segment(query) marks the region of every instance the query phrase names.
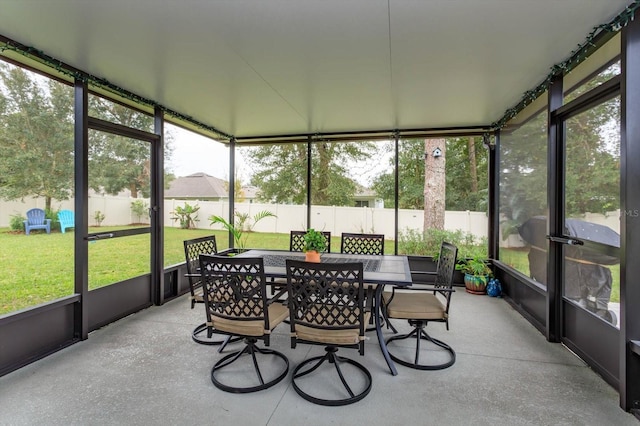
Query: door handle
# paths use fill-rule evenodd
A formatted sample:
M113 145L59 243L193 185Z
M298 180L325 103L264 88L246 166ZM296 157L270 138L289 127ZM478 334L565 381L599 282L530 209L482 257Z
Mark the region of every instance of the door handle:
M101 239L111 238L115 237L113 233L106 233L104 234L99 234L88 236L86 239L90 241L93 241Z
M546 238L550 240L551 241L563 244L570 245L584 245L584 242L580 240L574 238L561 236L547 236Z

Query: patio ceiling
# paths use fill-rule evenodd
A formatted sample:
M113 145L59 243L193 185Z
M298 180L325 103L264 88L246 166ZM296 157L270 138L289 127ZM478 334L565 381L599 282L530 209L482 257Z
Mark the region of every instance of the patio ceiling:
M210 126L237 137L451 127L484 127L501 118L506 110L518 103L524 93L542 82L554 64L564 61L596 25L611 21L631 0L420 0L274 0L266 1L244 0L122 0L100 1L72 0L1 0L0 34L41 51L61 61Z

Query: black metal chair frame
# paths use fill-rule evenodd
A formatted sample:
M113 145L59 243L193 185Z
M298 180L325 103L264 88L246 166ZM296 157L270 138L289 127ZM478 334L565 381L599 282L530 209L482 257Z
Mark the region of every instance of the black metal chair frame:
M367 368L354 360L337 355L339 347L359 349L360 355L364 355L364 323L367 312L371 312L371 294L365 296L362 278L363 270L363 263L326 264L287 260L286 265L288 286L291 335L291 347L295 348L298 343L325 346L325 355L309 358L298 365L293 371L292 384L295 391L306 400L316 404L328 406L339 406L351 404L361 400L370 392L372 385L372 377ZM341 399L326 399L315 396L304 390L296 380L313 372L326 362L333 365L342 384L349 396ZM359 342L351 344L322 341L321 337L316 340L310 340L299 337L300 326L321 330L343 330L350 329L358 331ZM356 394L349 384L340 366L345 363L350 364L361 371L366 381L363 390Z
M376 255L384 255L384 234L369 234L347 233L342 233L341 238L341 253L353 254Z
M384 255L384 234L373 234L351 233L342 233L341 238L341 253L359 255L357 254L370 255ZM375 327L371 326L365 331L369 332L376 331ZM381 317L381 323L384 323L384 316ZM373 325L373 316L369 324Z
M189 284L191 305L191 309L194 309L196 303L204 303L204 299L200 293L202 290L202 285L199 272L200 271L199 258L200 254L210 254L212 255L217 253L217 244L215 235L213 235L183 241L184 247L188 280ZM195 328L192 333L192 340L199 344L208 345L220 345L220 353L229 342L238 340L225 335L222 339L218 339L213 336L219 336L212 327L208 327L205 322ZM206 332L206 336L201 335Z
M289 251L294 252L303 252L305 244L304 237L307 231L290 231L290 242ZM272 279L271 294L275 300L286 303L286 298L282 297L286 294L286 279L276 278L277 279ZM327 244L324 253L330 253L331 236L331 232L327 231L321 231L326 240Z
M305 242L304 240L304 236L306 233L306 231L290 231L290 244L289 251L294 252L300 252L304 251ZM330 253L331 249L331 232L327 231L322 231L322 235L324 236L327 243L324 253Z
M269 301L267 296L263 262L263 258L243 258L203 255L199 256L207 318L207 322L211 324L214 320L231 321L238 324L249 321L262 321L263 331L260 336L252 334L242 335L238 331L228 332L217 328L215 332L244 338L244 347L225 356L216 362L211 371L211 380L216 387L226 392L239 393L255 392L269 388L280 382L287 376L289 369L289 362L286 356L280 352L258 346L257 341L262 340L267 347L270 343L270 332L278 324L271 324L269 316ZM241 387L223 383L217 376L221 370L239 360L244 355L250 355L259 385ZM283 362L284 368L279 374L267 381L263 376L257 354L279 357Z
M434 298L439 294L444 298L445 318L433 319L407 319L410 325L414 328L410 333L392 336L386 340L387 349L391 358L397 363L414 369L425 370L437 370L447 368L454 364L456 359L455 351L446 343L430 336L425 330L429 322L445 322L447 332L449 330L448 313L452 294L455 290L453 288L453 276L457 259L457 247L444 241L441 246L437 269L435 276L435 282L432 287L408 288L407 291L414 291L432 292ZM420 358L421 340L426 340L449 352L450 356L448 361L438 364L420 364ZM400 358L393 354L391 350L393 341L408 339L414 337L416 346L414 361L410 362ZM383 312L388 324L390 324L388 310L392 303L395 296L395 288L392 288L391 296L383 303ZM391 325L393 332L397 333L396 329Z

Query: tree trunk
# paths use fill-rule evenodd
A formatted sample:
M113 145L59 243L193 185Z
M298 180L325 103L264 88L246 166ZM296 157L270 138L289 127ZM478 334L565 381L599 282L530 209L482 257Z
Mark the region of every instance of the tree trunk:
M424 193L424 231L432 228L444 230L445 203L446 187L445 175L446 153L446 143L445 139L425 139L425 170ZM440 149L440 157L434 157L434 150Z
M471 190L474 194L478 192L478 185L477 166L476 159L475 142L474 137L470 137L468 141L468 149L469 163L470 177L471 181L470 182Z
M45 211L51 211L51 206L52 198L50 196L46 196L45 199Z
M136 184L133 181L130 185L130 196L133 198L138 198L138 193Z

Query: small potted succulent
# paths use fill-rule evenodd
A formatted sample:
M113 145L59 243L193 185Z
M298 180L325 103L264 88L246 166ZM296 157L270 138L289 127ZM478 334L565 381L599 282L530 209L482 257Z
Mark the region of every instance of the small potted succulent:
M459 260L456 265L456 269L464 273L464 282L466 291L473 294L485 294L488 281L492 275L492 271L487 263L487 260L479 257L475 257L473 258Z
M320 253L326 251L327 242L324 236L321 231L317 231L312 228L309 228L304 236L304 244L305 260L308 262L320 262Z

